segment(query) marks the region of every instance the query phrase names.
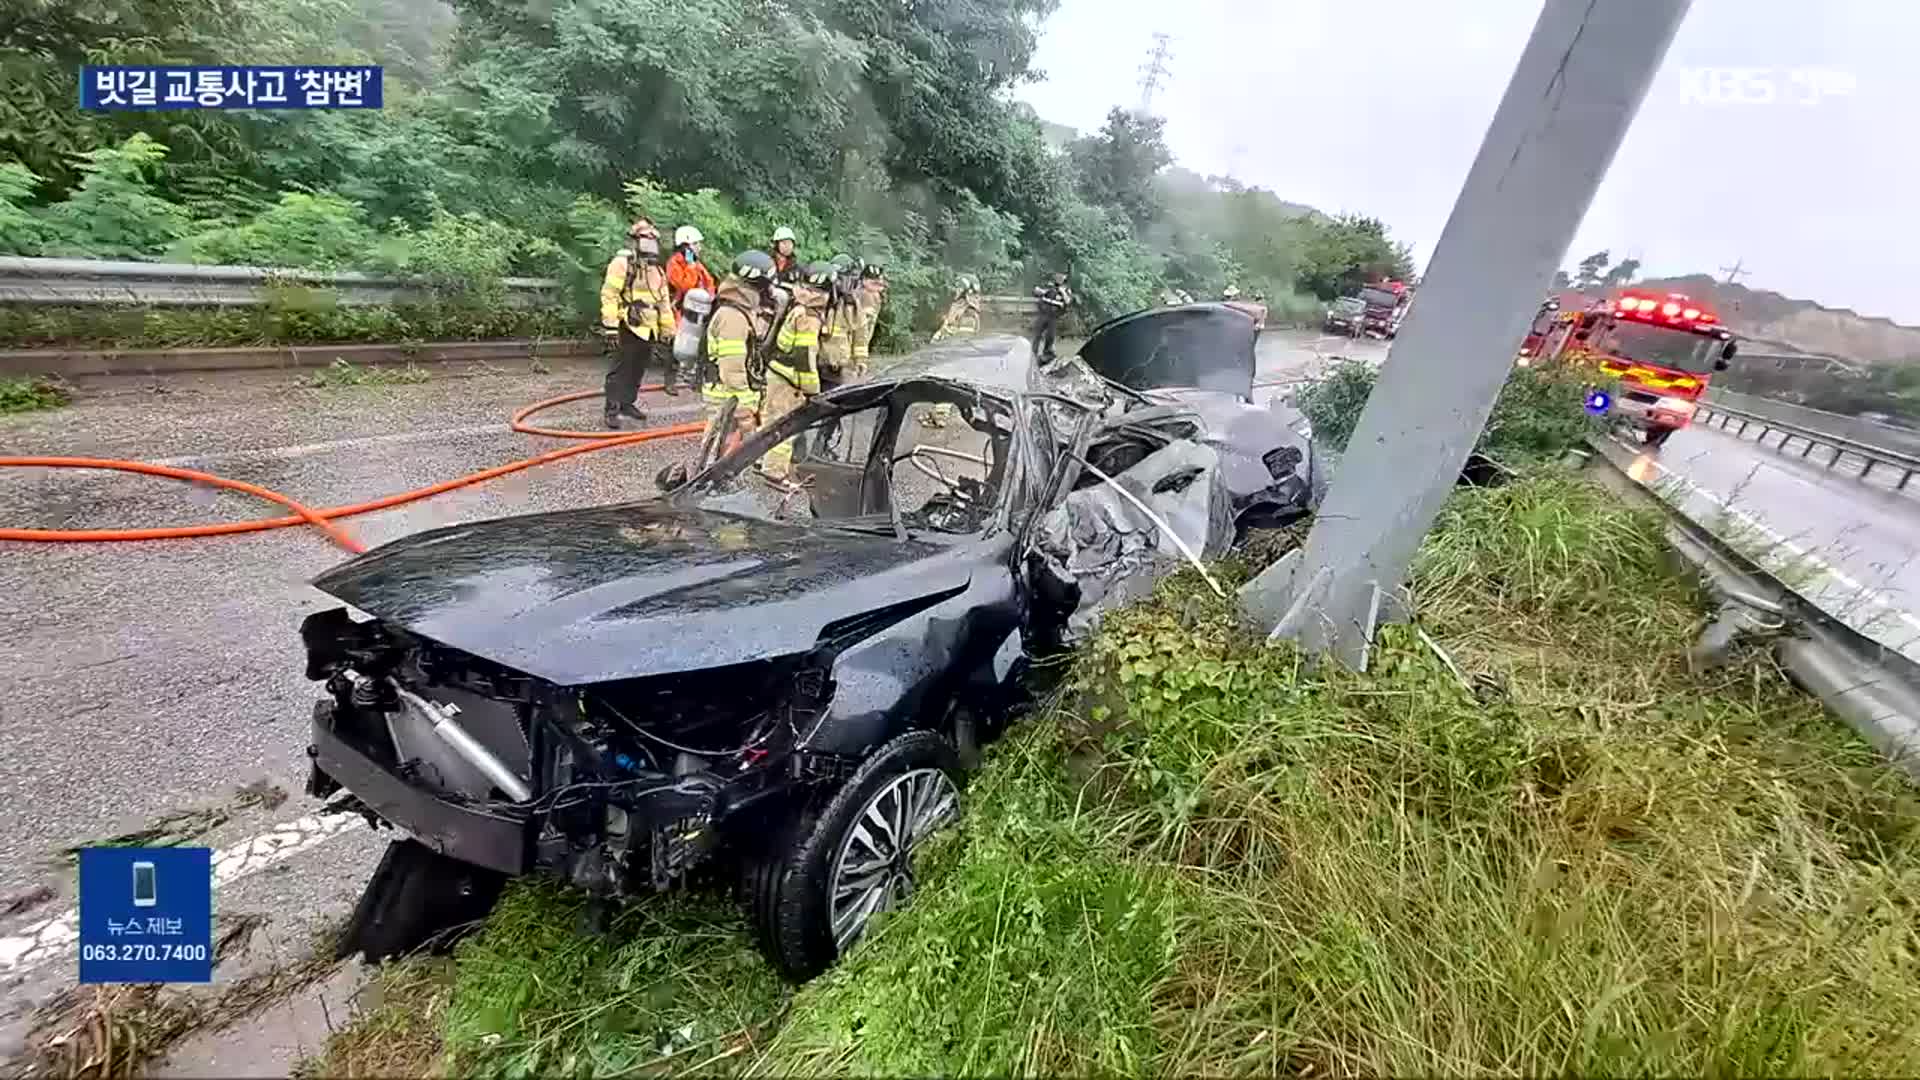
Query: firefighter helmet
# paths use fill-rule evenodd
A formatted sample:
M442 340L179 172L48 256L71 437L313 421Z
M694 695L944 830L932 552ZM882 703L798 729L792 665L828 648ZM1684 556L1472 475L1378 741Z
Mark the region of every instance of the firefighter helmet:
M674 236L674 246L682 246L690 244L703 242L703 235L694 225L682 225L676 229Z
M865 262L861 268L861 278L866 279L879 279L884 277L884 268L879 262Z
M814 288L823 289L830 288L839 270L833 262L817 261L800 268L798 280L803 284Z
M796 241L795 232L788 226L782 225L774 230L772 237L772 242L777 243L783 240L788 241Z
M754 250L743 253L736 258L733 268L734 275L749 282L764 283L771 281L775 273L775 267L771 256L764 252Z

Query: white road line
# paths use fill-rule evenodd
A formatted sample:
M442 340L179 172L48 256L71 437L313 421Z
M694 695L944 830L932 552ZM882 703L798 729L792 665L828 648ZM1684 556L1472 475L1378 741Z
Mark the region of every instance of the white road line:
M1641 449L1615 437L1616 442L1640 455L1662 475L1682 485L1692 493L1718 506L1730 516L1763 535L1771 542L1829 577L1868 602L1886 611L1910 628L1920 631L1920 618L1890 602L1885 593L1870 588L1830 563L1783 536L1752 516L1733 507L1730 503L1698 485L1651 456L1641 454Z
M275 826L265 832L213 853L212 879L215 890L252 875L310 849L331 838L366 827L365 819L353 814L308 815ZM0 977L19 975L72 954L78 942L79 913L77 908L23 928L19 933L0 937Z

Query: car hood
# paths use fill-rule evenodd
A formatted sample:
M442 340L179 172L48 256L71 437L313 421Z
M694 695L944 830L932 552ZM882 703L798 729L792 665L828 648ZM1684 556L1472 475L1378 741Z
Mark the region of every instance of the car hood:
M1218 391L1243 398L1252 397L1258 325L1245 311L1219 302L1149 310L1114 319L1095 329L1078 353L1080 360L1099 375L1135 390L1187 387Z
M434 641L563 686L710 667L808 651L830 624L880 607L951 593L968 585L972 570L955 546L779 522L651 501L474 522L415 534L369 552L315 578L314 586L354 607Z

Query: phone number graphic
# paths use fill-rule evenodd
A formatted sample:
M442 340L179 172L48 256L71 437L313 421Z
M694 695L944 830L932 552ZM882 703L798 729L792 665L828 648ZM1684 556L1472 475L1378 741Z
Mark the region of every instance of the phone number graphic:
M81 947L82 960L110 962L152 962L169 960L206 961L208 945L203 944L130 943L126 944L86 944Z

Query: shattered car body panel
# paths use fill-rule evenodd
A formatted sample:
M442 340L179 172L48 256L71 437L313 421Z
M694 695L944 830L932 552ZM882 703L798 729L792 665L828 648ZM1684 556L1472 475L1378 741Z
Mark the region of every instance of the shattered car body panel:
M394 541L319 576L315 586L373 617L357 622L341 607L303 623L308 675L327 689L312 718L312 795L335 797L444 857L502 874L550 872L608 898L665 888L720 855L752 865L771 845L813 853L793 833L831 825L835 815L803 812L893 760L925 769L926 733L964 749L1003 717L1027 655L1073 639L1188 555L1219 555L1244 527L1304 513L1311 463L1283 415L1250 402L1253 362L1248 319L1203 305L1133 316L1089 340L1092 355L1041 371L1023 338L988 337L936 346L870 379L809 400L660 499L448 526ZM376 877L343 949L376 957L417 944L419 928L392 914L400 889ZM756 469L783 442L792 445L789 481L770 481ZM762 927L763 941L824 932L791 915ZM813 969L791 958L818 947L768 946L793 975ZM762 890L787 888L795 870L751 876Z

